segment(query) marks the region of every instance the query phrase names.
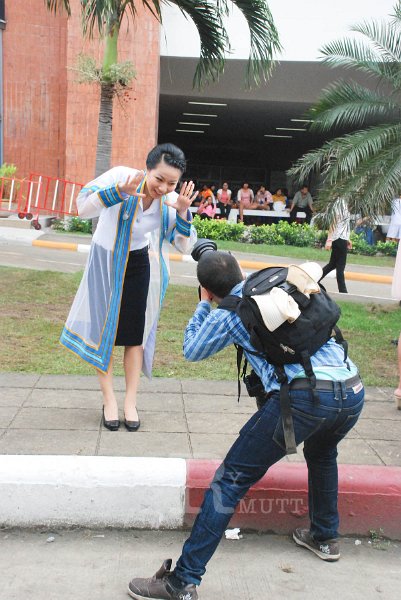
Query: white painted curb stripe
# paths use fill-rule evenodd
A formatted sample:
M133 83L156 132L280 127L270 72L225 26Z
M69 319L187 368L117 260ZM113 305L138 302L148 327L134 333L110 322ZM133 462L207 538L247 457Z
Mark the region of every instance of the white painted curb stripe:
M77 244L77 251L83 253L89 253L90 249L90 245L84 244Z
M127 527L150 529L156 528L175 529L183 526L185 510L186 460L178 458L164 458L84 456L24 456L2 455L0 462L0 525L28 527L43 525L50 526Z

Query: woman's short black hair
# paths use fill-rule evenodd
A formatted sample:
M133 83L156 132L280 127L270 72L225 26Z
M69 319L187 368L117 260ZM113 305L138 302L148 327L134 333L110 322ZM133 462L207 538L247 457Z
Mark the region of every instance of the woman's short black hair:
M186 159L183 151L172 143L163 143L165 144L160 144L154 147L149 153L146 160L146 165L148 169L154 169L162 160L168 165L178 169L183 173L186 171Z
M202 254L197 266L197 277L201 286L209 290L219 298L223 298L228 295L234 286L243 281L243 275L237 260L230 253L221 251L212 251Z

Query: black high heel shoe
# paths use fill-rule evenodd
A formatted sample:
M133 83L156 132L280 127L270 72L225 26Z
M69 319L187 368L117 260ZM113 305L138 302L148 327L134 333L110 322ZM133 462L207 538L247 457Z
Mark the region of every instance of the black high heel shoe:
M104 427L111 431L116 431L119 429L120 425L120 421L119 419L115 420L106 420L105 418L104 409L104 405L103 408L102 419Z
M131 432L134 432L138 430L140 426L140 421L139 416L137 421L129 421L125 418L125 414L124 417L124 424L127 430Z

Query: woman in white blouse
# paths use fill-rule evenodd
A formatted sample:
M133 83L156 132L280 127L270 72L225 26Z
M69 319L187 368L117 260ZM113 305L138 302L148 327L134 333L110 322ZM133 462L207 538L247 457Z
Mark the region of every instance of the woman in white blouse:
M117 403L113 387L112 354L115 345L124 346L124 365L126 385L124 408L124 424L129 431L135 431L141 426L135 404L141 369L149 378L151 374L159 313L168 283L168 257L163 255L163 241L168 240L182 253L189 253L196 240L196 232L191 223L192 217L188 209L197 194L192 181L183 183L179 195L174 191L186 167L185 157L182 151L172 144L161 144L151 150L146 161L146 172L126 167L115 167L88 184L82 189L77 199L78 215L84 218L99 217L84 274L61 336L60 343L97 369L103 397L103 425L110 430L117 430L120 424Z

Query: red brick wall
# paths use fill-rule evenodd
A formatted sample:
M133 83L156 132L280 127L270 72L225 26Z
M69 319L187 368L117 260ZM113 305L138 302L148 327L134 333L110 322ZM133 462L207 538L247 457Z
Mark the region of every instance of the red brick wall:
M3 33L3 47L4 161L16 164L19 176L26 176L31 171L38 171L45 174L62 175L65 169L65 133L66 81L66 18L53 16L45 10L44 2L36 0L25 0L21 2L7 2L6 7L7 26Z
M76 83L76 75L73 70L77 55L83 51L96 57L100 64L102 60L102 43L97 40L89 42L82 39L80 17L80 0L72 0L72 16L67 22L66 18L48 13L41 0L26 0L20 3L7 2L7 27L4 34L4 161L16 163L20 175L26 175L31 171L86 182L93 178L95 167L99 94L96 86ZM159 25L155 18L138 3L138 18L135 25L130 23L128 33L126 25L121 26L119 60L133 60L138 78L133 83L132 100L121 108L117 99L114 104L112 165L124 164L143 168L147 152L156 143L157 133L159 83Z
M159 83L159 24L149 11L145 11L139 2L138 7L138 18L135 24L129 23L128 33L126 23L121 28L119 42L119 61L130 60L134 63L137 76L133 84L132 100L121 107L117 98L114 102L112 166L123 165L142 167L148 150L157 142L157 131ZM76 76L73 70L68 70L68 88L66 150L66 177L85 183L94 177L99 103L99 90L96 85L76 83ZM67 65L74 66L79 53L84 52L95 57L98 63L102 62L103 43L97 39L90 42L82 39L80 24L79 11L75 10L68 24ZM74 0L73 7L78 4L80 0Z

